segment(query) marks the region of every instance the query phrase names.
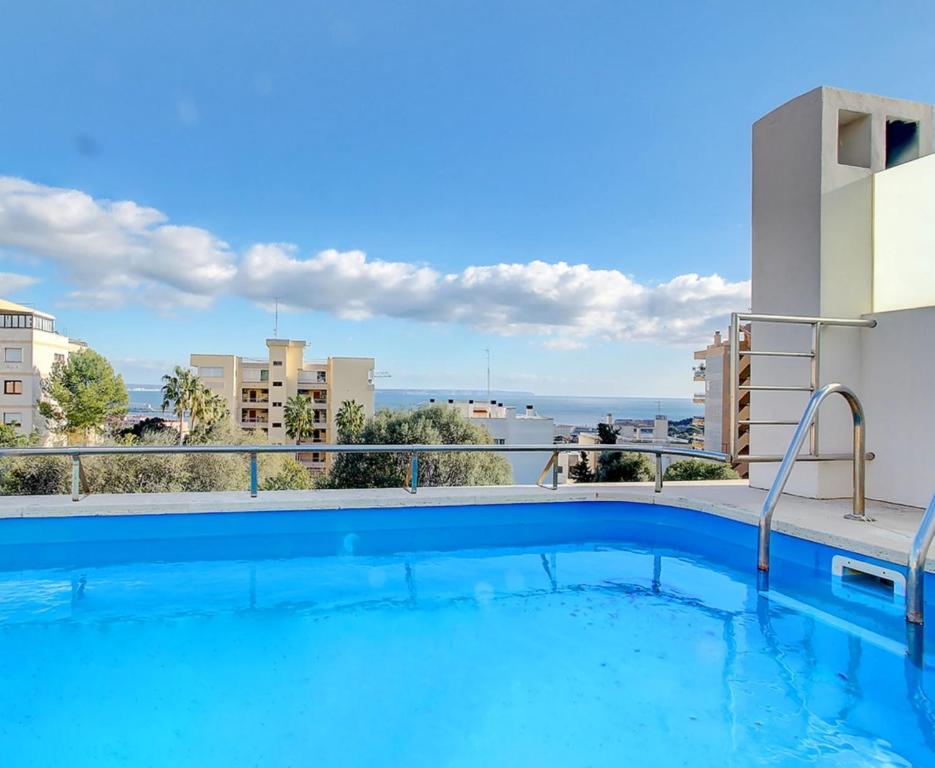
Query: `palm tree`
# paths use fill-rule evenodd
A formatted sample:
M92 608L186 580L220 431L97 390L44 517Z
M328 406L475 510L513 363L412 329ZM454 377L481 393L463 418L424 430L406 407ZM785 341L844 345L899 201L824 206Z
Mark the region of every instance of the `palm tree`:
M175 366L173 374L167 374L162 377L163 384L162 389L162 411L164 412L171 407L175 410L179 420L179 444L183 442L183 423L185 411L191 411L194 403L198 398L197 391L202 388L199 381L191 371L180 366Z
M284 422L287 435L291 438L295 439L297 444L303 440L312 437L315 429L315 411L311 399L305 396L299 395L288 398L284 410Z
M338 433L338 441L344 443L354 442L363 430L365 423L364 406L355 400L343 401L335 419Z

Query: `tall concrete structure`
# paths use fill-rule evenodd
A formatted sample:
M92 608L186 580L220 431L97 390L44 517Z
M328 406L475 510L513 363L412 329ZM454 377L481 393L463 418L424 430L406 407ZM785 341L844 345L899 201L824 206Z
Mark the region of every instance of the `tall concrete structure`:
M922 372L935 328L931 323L935 294L935 160L932 154L933 112L931 105L823 87L803 94L763 117L753 126L752 273L752 309L754 313L843 318L873 317L879 323L872 330L824 326L821 332L819 384L837 381L853 386L864 399L868 417L868 445L878 456L868 467L868 494L874 497L919 504L933 492L931 479L910 490L893 482L901 453L903 463L931 438L909 439L906 433L889 438L895 424L933 416L930 395L914 394L917 382L932 380ZM787 489L816 498L850 495L850 466L846 462L800 463ZM751 370L753 384L800 385L809 381L809 359L754 357ZM754 420L799 418L809 395L805 392L753 392L750 404ZM807 350L812 346L809 327L754 323L755 350ZM843 403L824 407L817 430L821 453L847 452L850 448L850 417ZM750 434L750 454L781 454L789 443L792 427L752 426ZM778 468L772 463L751 466L751 485L767 488ZM917 326L898 316L908 310ZM905 356L894 357L894 349L904 350Z
M38 403L42 396L41 383L50 374L55 363L66 360L70 354L87 346L82 342L72 340L55 330L55 316L26 306L0 299L0 379L4 383L0 401L3 423L15 427L23 434L30 434L36 429L46 440L48 436L43 419L38 415Z
M374 411L374 358L331 357L321 361L304 361L305 340L266 339L268 358L246 358L232 355L192 354L189 362L207 388L224 399L228 406L233 427L257 431L268 437L269 443L280 444L291 442L286 433L284 411L286 400L300 394L311 399L316 413L316 429L311 440L312 444L336 441L335 417L343 401L355 400L362 405L366 416L372 416ZM312 469L326 469L331 457L315 451L299 453L300 460Z

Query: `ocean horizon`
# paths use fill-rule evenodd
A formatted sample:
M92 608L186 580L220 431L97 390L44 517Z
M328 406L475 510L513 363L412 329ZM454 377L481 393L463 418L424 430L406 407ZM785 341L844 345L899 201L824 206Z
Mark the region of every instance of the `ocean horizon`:
M703 407L692 403L691 398L654 397L605 397L562 395L538 395L529 392L492 390L489 399L522 409L531 404L539 415L553 418L556 423L577 426L592 426L604 420L609 413L616 419L651 419L658 413L665 415L672 421L703 415ZM392 408L410 409L427 403L433 398L437 401L473 399L485 403L488 399L486 390L380 388L375 390L375 405L377 409ZM150 413L154 416L161 415L161 392L158 385L130 385L128 388L131 414Z

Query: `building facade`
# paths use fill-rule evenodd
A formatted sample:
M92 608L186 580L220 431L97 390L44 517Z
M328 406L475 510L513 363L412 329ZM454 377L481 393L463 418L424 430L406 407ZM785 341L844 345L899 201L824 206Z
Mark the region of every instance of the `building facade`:
M697 420L697 431L692 443L694 449L730 453L730 388L731 366L730 341L723 338L720 332L715 332L712 343L701 350L695 351L693 357L698 362L693 371L693 381L704 383L704 391L695 395L692 402L704 405L704 416ZM742 423L749 419L750 392L743 391L737 402L739 430L739 454L747 453L749 446L749 427ZM744 355L740 360L740 384L748 383L751 359ZM740 350L750 350L749 327L741 331ZM734 462L734 467L743 478L747 476L748 466L741 462Z
M249 358L232 355L192 354L189 363L207 388L224 399L231 415L232 427L259 432L273 444L285 444L293 441L286 434L284 411L287 400L297 395L308 397L313 402L316 418L312 444L336 442L335 418L343 402L353 400L361 404L367 417L374 414L374 358L332 357L319 361L304 361L306 342L301 340L266 339L268 354L266 358ZM332 456L313 451L299 453L300 460L312 469L326 469Z
M530 445L553 444L555 439L555 426L553 418L538 415L531 404L520 410L512 406L506 406L496 401L460 401L450 400L439 403L432 399L429 404L440 404L455 410L474 424L483 427L498 445ZM514 484L535 484L551 453L504 453L503 457L511 464Z
M70 339L55 330L55 317L45 312L4 300L0 300L0 377L4 385L0 398L3 422L27 435L36 430L44 439L48 437L44 421L38 412L38 403L42 396L41 382L50 375L55 362L65 362L71 353L87 347L84 343Z

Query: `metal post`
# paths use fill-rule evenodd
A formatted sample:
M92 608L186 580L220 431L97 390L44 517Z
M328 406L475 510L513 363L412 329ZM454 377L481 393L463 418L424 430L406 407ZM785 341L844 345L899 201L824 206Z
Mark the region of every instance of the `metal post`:
M416 494L418 489L418 473L419 455L415 453L411 455L410 468L410 494Z
M552 457L552 489L557 491L558 485L559 463L559 453L556 451L554 451Z
M663 478L662 455L660 451L655 454L655 493L661 493L663 485Z
M81 472L80 457L78 454L72 456L72 466L71 493L72 501L76 502L80 500L80 476Z
M810 382L813 392L818 390L820 383L820 358L821 336L822 327L820 323L816 322L813 326L812 337L812 357L810 363ZM819 422L820 414L816 413L812 426L810 436L810 453L813 455L819 455Z
M730 360L729 365L730 369L729 404L730 411L729 418L729 424L730 434L728 444L729 457L731 462L737 461L738 451L738 390L740 374L739 333L739 317L737 313L732 313L730 331Z
M256 498L258 493L258 479L257 456L255 452L250 454L250 494L252 498Z
M913 540L908 560L906 588L906 621L914 624L923 624L925 564L928 551L935 539L935 497L934 495L924 514L919 528Z

